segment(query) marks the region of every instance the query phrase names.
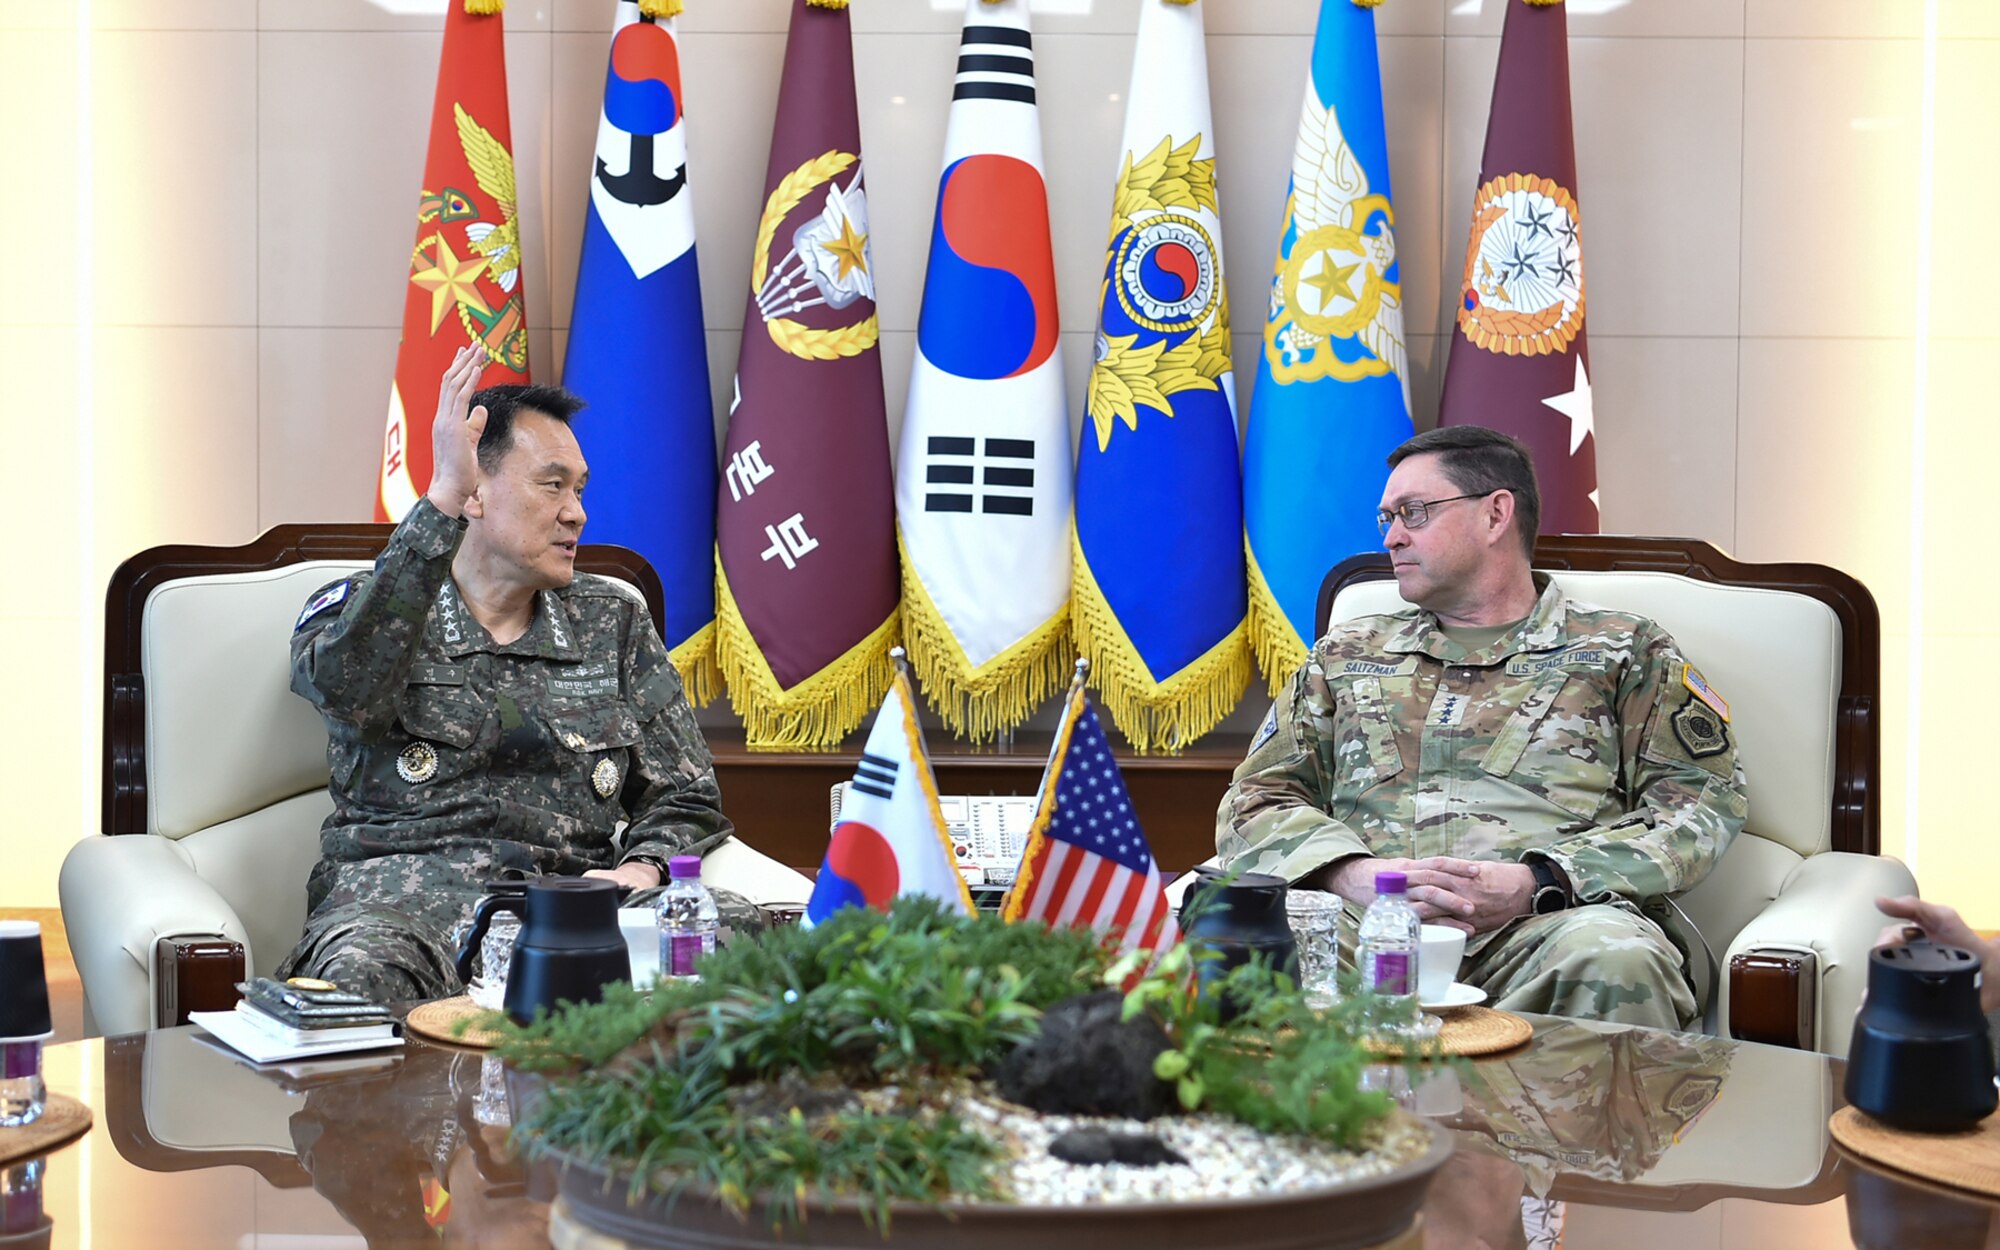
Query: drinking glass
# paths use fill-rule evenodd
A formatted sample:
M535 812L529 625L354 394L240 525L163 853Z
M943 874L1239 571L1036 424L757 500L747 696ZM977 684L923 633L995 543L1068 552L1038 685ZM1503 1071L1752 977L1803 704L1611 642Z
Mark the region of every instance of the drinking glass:
M1338 1000L1339 923L1342 912L1342 900L1336 895L1322 891L1293 888L1286 892L1287 918L1296 942L1299 986L1309 1005L1318 1008L1328 1007Z

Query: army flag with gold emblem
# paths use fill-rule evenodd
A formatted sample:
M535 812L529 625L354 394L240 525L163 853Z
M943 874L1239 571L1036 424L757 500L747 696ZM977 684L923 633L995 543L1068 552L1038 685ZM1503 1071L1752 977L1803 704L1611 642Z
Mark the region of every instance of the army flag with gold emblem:
M527 382L529 369L521 242L507 100L502 17L492 0L453 0L448 4L414 245L410 260L401 335L385 431L374 512L376 520L398 521L428 488L431 472L431 428L439 381L457 351L471 342L483 343L491 361L482 379L486 385Z
M1600 527L1592 395L1585 327L1585 290L1567 52L1566 13L1560 0L1507 0L1503 35L1440 409L1440 425L1476 424L1500 430L1522 441L1531 450L1541 495L1541 533L1596 533Z
M903 559L903 625L913 666L947 726L978 741L1019 725L1061 684L1069 667L1070 521L1073 467L1028 0L967 0L896 477L898 520Z
M1137 750L1176 750L1199 738L1234 708L1250 677L1240 468L1212 124L1201 3L1143 0L1117 175L1076 483L1072 621L1079 652L1090 660L1102 703Z
M899 614L893 495L849 19L845 0L794 0L773 136L748 280L747 306L719 490L717 659L753 750L831 750L878 705L890 685Z
M1273 693L1304 661L1312 642L1318 590L1328 570L1349 556L1380 547L1374 520L1391 450L1413 434L1399 257L1397 252L1374 11L1355 0L1322 0L1291 171L1287 207L1263 323L1257 371L1245 428L1244 495L1252 638Z

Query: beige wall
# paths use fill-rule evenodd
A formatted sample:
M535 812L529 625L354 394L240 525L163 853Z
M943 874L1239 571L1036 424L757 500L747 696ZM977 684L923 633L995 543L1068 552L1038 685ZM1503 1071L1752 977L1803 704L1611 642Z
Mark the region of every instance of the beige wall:
M1985 401L1985 367L2000 343L1994 284L1992 136L2000 133L2000 6L1985 0L1570 0L1573 74L1606 529L1702 536L1746 559L1826 561L1862 577L1882 608L1888 732L1883 779L1890 851L1914 855L1928 891L2000 926L1978 776L1986 700L1960 678L2000 642L2000 599L1985 568L1983 487L2000 447ZM96 820L99 597L118 559L155 542L239 542L280 521L363 518L368 508L435 72L443 0L0 0L0 365L15 418L15 545L0 601L8 719L0 775L8 800L0 906L50 905L63 850ZM1419 426L1433 421L1447 327L1443 280L1463 246L1500 28L1499 0L1390 0L1378 10ZM906 386L958 21L958 0L855 0L857 64L892 415ZM553 377L562 358L611 0L511 0L508 63L535 369ZM685 76L691 103L692 167L719 412L734 358L788 0L687 0ZM1037 4L1038 50L1073 404L1079 410L1136 0L1047 0ZM1227 258L1239 299L1256 298L1272 258L1315 4L1310 0L1208 0Z

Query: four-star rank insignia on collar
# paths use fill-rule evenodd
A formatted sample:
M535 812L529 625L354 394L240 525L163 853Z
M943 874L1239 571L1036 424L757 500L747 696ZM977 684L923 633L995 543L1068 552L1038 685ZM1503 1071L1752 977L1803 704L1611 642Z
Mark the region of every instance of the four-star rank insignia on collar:
M1681 706L1670 718L1674 734L1691 758L1698 760L1720 754L1728 749L1729 743L1725 722L1705 699L1691 692Z
M429 781L436 776L439 766L439 758L436 750L430 743L419 740L411 743L399 753L396 763L397 774L406 782L414 785Z
M592 784L598 796L603 799L609 799L617 792L620 781L619 769L615 762L607 758L599 761L592 772Z

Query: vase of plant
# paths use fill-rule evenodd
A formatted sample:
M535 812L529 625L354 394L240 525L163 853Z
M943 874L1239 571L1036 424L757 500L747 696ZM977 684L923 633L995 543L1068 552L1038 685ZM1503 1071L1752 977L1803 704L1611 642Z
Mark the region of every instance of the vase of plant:
M515 1082L517 1141L559 1173L556 1224L646 1247L877 1246L1183 1248L1375 1247L1408 1230L1451 1138L1363 1086L1368 1000L1312 1011L1281 972L1258 960L1231 970L1212 993L1194 993L1198 956L1183 944L1147 966L1089 933L952 914L924 901L901 901L886 915L852 909L811 930L777 930L709 957L698 982L670 984L647 999L624 987L515 1031L501 1053L539 1078Z

